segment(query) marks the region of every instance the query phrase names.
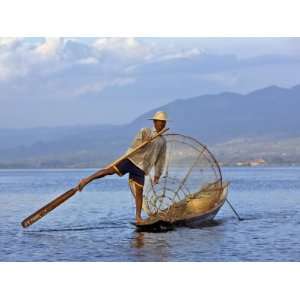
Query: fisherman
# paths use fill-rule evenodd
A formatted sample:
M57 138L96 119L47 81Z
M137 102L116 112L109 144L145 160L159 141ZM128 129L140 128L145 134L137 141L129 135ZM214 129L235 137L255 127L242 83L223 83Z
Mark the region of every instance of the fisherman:
M96 179L104 177L108 175L118 174L120 176L129 173L129 183L134 186L136 207L136 224L142 224L143 220L141 214L143 199L143 191L145 176L149 174L153 166L154 168L154 176L153 180L154 184L158 183L164 167L166 154L166 139L162 136L158 136L157 138L139 150L117 164L99 171L92 175L81 180L78 185L78 190L81 191L87 184ZM147 141L156 134L165 128L167 120L167 113L158 110L150 120L153 120L154 128L143 128L139 131L130 147L125 154L130 152L144 142Z

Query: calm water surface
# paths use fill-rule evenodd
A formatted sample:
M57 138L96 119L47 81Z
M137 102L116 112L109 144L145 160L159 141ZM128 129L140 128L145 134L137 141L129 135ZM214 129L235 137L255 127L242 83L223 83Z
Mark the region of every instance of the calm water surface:
M129 191L126 178L112 177L99 180L87 186L84 192L77 194L44 218L27 229L23 229L19 224L23 219L42 206L77 183L79 179L95 171L93 170L0 170L0 261L300 261L300 168L224 168L223 177L231 182L229 199L244 220L240 222L235 217L229 207L225 204L211 225L200 228L181 228L164 233L138 233L130 223L134 216L134 203Z

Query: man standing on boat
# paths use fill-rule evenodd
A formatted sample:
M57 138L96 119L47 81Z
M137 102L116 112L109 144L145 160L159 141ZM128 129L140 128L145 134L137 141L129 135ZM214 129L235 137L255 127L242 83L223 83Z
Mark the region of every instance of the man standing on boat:
M79 182L78 187L80 191L89 183L94 180L104 177L108 175L117 174L120 176L129 173L129 183L134 185L136 208L136 223L140 225L143 221L141 215L143 199L143 188L145 179L145 175L148 175L153 167L155 168L154 177L154 184L158 183L164 167L166 154L166 141L163 136L159 136L151 142L119 163L108 168L103 169L88 177L84 178ZM137 147L165 128L167 120L167 113L160 111L155 113L153 117L149 120L153 120L154 126L153 128L142 128L136 136L131 146L126 153L128 153L133 149Z

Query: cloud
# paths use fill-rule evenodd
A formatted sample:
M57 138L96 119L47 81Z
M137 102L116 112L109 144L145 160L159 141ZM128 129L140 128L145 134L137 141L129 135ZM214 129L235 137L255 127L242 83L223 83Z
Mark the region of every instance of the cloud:
M23 76L27 74L27 63L24 63L24 55L26 52L26 45L22 43L22 39L14 38L1 38L0 41L0 80L8 80L16 77Z
M92 45L97 52L101 56L109 55L116 58L130 60L142 60L146 59L150 55L152 51L151 46L144 44L140 42L135 38L100 38L95 41Z
M201 51L197 48L185 49L178 48L171 45L162 47L158 42L149 43L137 38L97 38L91 43L87 44L76 38L49 38L41 39L34 43L28 43L26 39L0 38L0 81L14 84L14 80L19 80L19 85L25 85L33 87L48 95L52 93L56 96L67 97L74 97L80 95L93 93L101 93L106 89L112 87L121 87L128 84L132 84L136 79L136 71L148 64L158 63L162 61L170 61L182 58L188 59L200 55Z
M99 46L101 42L97 41L96 45L89 46L74 39L52 38L48 38L37 44L28 44L24 39L2 38L0 41L0 81L12 81L22 78L25 80L30 81L34 78L38 80L47 76L52 77L52 73L58 76L63 76L64 72L69 75L70 70L77 70L77 66L81 65L81 71L89 73L88 69L93 65L96 65L99 73L111 75L112 71L120 76L124 63L120 65L120 61L115 56L116 52L120 56L125 52L129 55L139 52L137 42L128 38L124 43L122 39L116 40L102 41L102 48ZM72 78L76 77L80 78L81 74L73 74ZM79 80L75 80L76 86ZM127 48L131 50L126 52Z
M62 51L64 46L64 42L63 38L46 38L44 43L41 44L37 46L36 50L35 48L36 53L44 57L52 57L56 55L59 55L59 51Z
M184 93L189 94L183 86L179 91L179 83L183 82L189 87L189 82L193 82L193 92L205 90L205 84L210 88L217 86L221 88L236 88L240 83L240 70L247 68L251 73L251 67L256 66L283 64L282 65L295 63L295 56L276 55L277 51L282 54L286 46L296 52L299 46L300 39L282 39L285 46L281 45L279 40L239 39L174 39L151 39L129 38L97 38L88 43L76 38L51 38L39 39L32 44L25 39L3 38L0 41L0 82L1 88L11 95L21 94L26 90L29 96L44 99L58 98L62 101L75 98L93 94L97 96L110 90L113 95L117 90L124 91L130 91L131 98L135 97L135 91L130 89L137 83L139 88L152 93L153 89L165 91L173 86L174 93ZM259 52L263 49L255 50L257 45L264 45L264 50L269 41L271 45L276 45L276 51L271 55L266 55L258 57L240 58L235 53L228 54L231 50L241 53L244 44L247 53ZM163 97L170 97L170 93L162 92Z
M127 109L142 112L177 98L196 96L206 93L216 93L228 90L240 92L249 91L270 84L294 85L300 76L298 48L300 39L286 39L275 41L254 39L251 45L252 39L217 39L212 42L208 39L173 39L119 38L97 38L88 42L74 38L54 38L38 39L33 42L27 39L1 38L0 43L0 103L10 106L10 110L2 105L2 117L5 117L5 111L13 111L17 104L24 103L24 107L39 107L42 111L47 104L50 121L50 110L53 109L53 121L59 113L64 115L71 103L75 107L85 107L87 102L91 111L95 114L101 111L104 119L110 110L119 109L120 113L115 117L119 122L131 114ZM257 58L254 53L265 53ZM32 121L28 115L28 124ZM236 53L243 53L242 58Z
M38 44L38 45L27 43L25 39L0 39L0 80L9 81L20 78L24 78L53 71L58 69L58 65L61 64L59 57L59 52L63 47L63 40L51 38L52 39L46 39L45 42ZM54 60L58 60L55 63Z
M0 48L6 47L6 49L11 49L16 47L22 43L23 39L24 38L12 38L6 37L8 38L0 38Z
M178 50L172 49L174 50L169 52L156 56L158 57L154 57L152 61L155 62L165 61L179 59L185 58L186 59L201 55L204 52L198 48L193 48L191 49L184 49Z
M150 43L142 42L135 38L102 38L96 40L92 46L96 49L98 56L104 59L107 58L118 60L121 64L122 63L129 65L141 63L141 64L172 60L182 58L188 58L201 55L203 51L196 47L186 49L172 45L162 46L158 42L154 42Z
M131 84L132 84L137 80L134 78L115 78L117 79L107 80L100 80L96 82L83 85L74 91L74 96L79 96L90 93L100 92L106 88L116 86L120 87L125 86Z
M86 57L88 58L79 59L76 63L85 65L86 64L88 65L92 64L96 64L100 62L95 58L93 57Z

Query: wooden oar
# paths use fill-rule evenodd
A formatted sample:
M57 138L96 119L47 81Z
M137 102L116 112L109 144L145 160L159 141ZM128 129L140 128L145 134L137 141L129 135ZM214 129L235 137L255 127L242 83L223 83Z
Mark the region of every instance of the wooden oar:
M78 187L76 186L56 198L41 208L25 219L21 222L21 224L24 228L28 227L40 219L70 198L78 191ZM148 140L144 142L140 145L131 151L125 154L116 160L106 167L104 168L108 168L119 163L121 161L125 159L136 152L159 136L166 132L169 128L165 128L156 134Z
M60 205L74 195L78 190L77 188L72 188L63 194L59 196L38 210L28 217L22 221L21 225L25 228L28 227L40 219Z

